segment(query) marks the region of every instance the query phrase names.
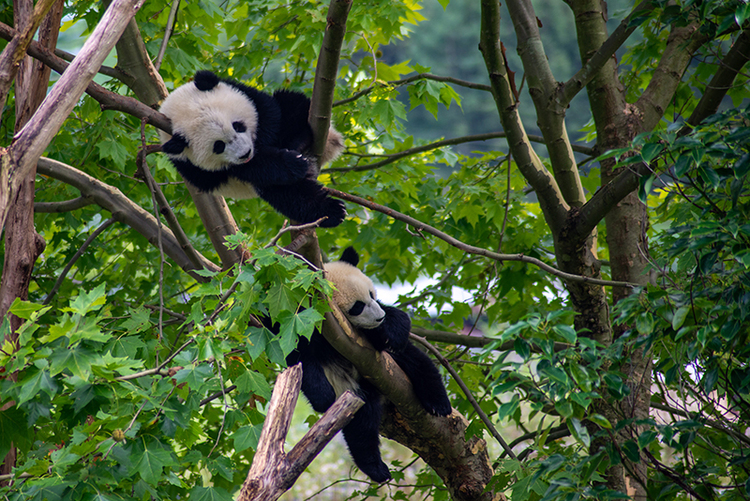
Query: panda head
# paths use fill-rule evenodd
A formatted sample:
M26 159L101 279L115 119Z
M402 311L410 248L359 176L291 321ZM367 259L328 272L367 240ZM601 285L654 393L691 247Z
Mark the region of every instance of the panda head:
M195 76L194 81L178 88L168 96L160 107L160 111L172 120L173 136L161 131L162 150L175 160L188 160L194 165L204 170L215 171L224 169L230 165L246 163L255 155L255 144L258 122L258 115L255 104L244 93L222 81L210 71L199 71Z
M356 267L359 260L357 252L350 246L344 252L340 261L325 264L326 278L332 282L336 288L332 297L334 303L341 309L353 326L366 329L372 329L381 325L385 318L385 313L377 301L377 297L373 283L365 274Z

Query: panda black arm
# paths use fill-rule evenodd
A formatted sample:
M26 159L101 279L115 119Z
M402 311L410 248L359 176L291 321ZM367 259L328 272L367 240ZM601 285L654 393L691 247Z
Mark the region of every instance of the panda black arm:
M230 169L231 175L243 181L251 183L256 187L271 186L282 186L291 184L306 177L309 167L308 161L298 151L259 145L256 149L253 157L248 163L232 165Z
M319 225L322 227L335 227L343 221L346 215L344 203L328 196L319 183L310 179L302 179L286 186L256 186L257 195L283 215L298 223L311 223L323 217L328 218Z
M411 322L409 316L404 312L395 307L384 305L378 301L385 314L385 318L381 325L374 329L358 329L378 351L398 352L404 349L408 345Z
M398 352L389 352L393 359L410 379L416 396L427 412L434 415L445 416L451 413L451 405L444 386L440 373L429 357L414 345L408 342L404 349Z
M184 179L202 191L206 192L210 192L218 188L222 185L228 182L229 176L228 171L209 171L198 168L189 161L170 158L175 167Z

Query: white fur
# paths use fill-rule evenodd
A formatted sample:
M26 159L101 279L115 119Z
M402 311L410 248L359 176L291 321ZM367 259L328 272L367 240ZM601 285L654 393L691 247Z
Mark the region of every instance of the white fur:
M371 279L357 268L346 262L337 261L324 264L326 276L336 287L332 297L333 301L344 313L354 326L369 329L377 327L384 321L385 313L378 303L375 289ZM355 316L349 315L349 310L358 301L365 303L365 307L361 314Z
M202 169L209 171L218 171L232 164L241 164L253 158L258 121L258 117L255 105L245 94L221 81L216 87L207 91L201 91L192 83L181 86L166 98L159 110L172 120L173 132L182 134L188 141L188 147L179 155L172 155L177 159L186 159ZM213 146L216 140L225 142L225 149L221 154L214 153ZM243 132L236 132L233 127L233 122L242 122L247 129ZM160 130L162 144L172 137ZM250 198L246 184L242 190L243 198Z

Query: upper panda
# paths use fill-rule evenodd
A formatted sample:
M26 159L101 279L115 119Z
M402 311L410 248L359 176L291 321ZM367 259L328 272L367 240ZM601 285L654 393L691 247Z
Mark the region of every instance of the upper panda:
M271 95L235 81L220 78L210 71L198 71L193 81L178 88L168 96L159 109L172 121L173 136L161 131L162 148L185 180L201 190L233 198L262 198L280 213L296 222L307 223L326 217L320 226L333 228L342 222L346 214L343 202L328 197L323 187L313 178L316 170L309 155L313 140L312 130L308 122L310 101L303 93L281 89ZM331 128L325 150L320 160L322 165L338 156L343 150L343 138L339 132Z
M387 351L411 381L415 394L425 410L434 415L444 416L451 413L451 406L439 372L429 357L408 341L411 324L408 314L396 308L381 304L376 298L376 291L370 278L357 268L359 258L355 250L349 246L343 253L340 261L324 264L326 278L337 287L331 299L342 311L353 326L379 351ZM382 413L383 397L369 381L361 377L352 363L337 352L319 332L315 331L309 340L300 337L297 348L287 359L288 366L301 362L303 370L302 390L316 412L325 412L335 401L338 396L348 389L355 391L365 402L348 425L343 428L344 437L354 461L358 468L376 482L384 482L390 478L389 468L382 460L379 449L379 427Z

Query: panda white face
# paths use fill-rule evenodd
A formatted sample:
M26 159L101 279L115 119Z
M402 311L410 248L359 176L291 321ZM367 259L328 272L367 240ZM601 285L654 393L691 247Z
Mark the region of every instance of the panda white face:
M385 318L385 313L378 303L374 286L371 280L355 266L345 262L338 261L325 264L326 278L334 284L337 290L333 293L332 300L341 309L353 326L368 329L378 328Z
M258 119L257 111L254 105L245 94L221 81L211 90L201 91L194 85L184 85L175 90L164 102L159 110L171 119L174 135L181 134L187 140L187 147L179 154L171 154L175 159L186 159L203 170L212 171L222 170L230 165L248 162L255 154L254 146L256 138ZM160 131L164 143L171 137Z

